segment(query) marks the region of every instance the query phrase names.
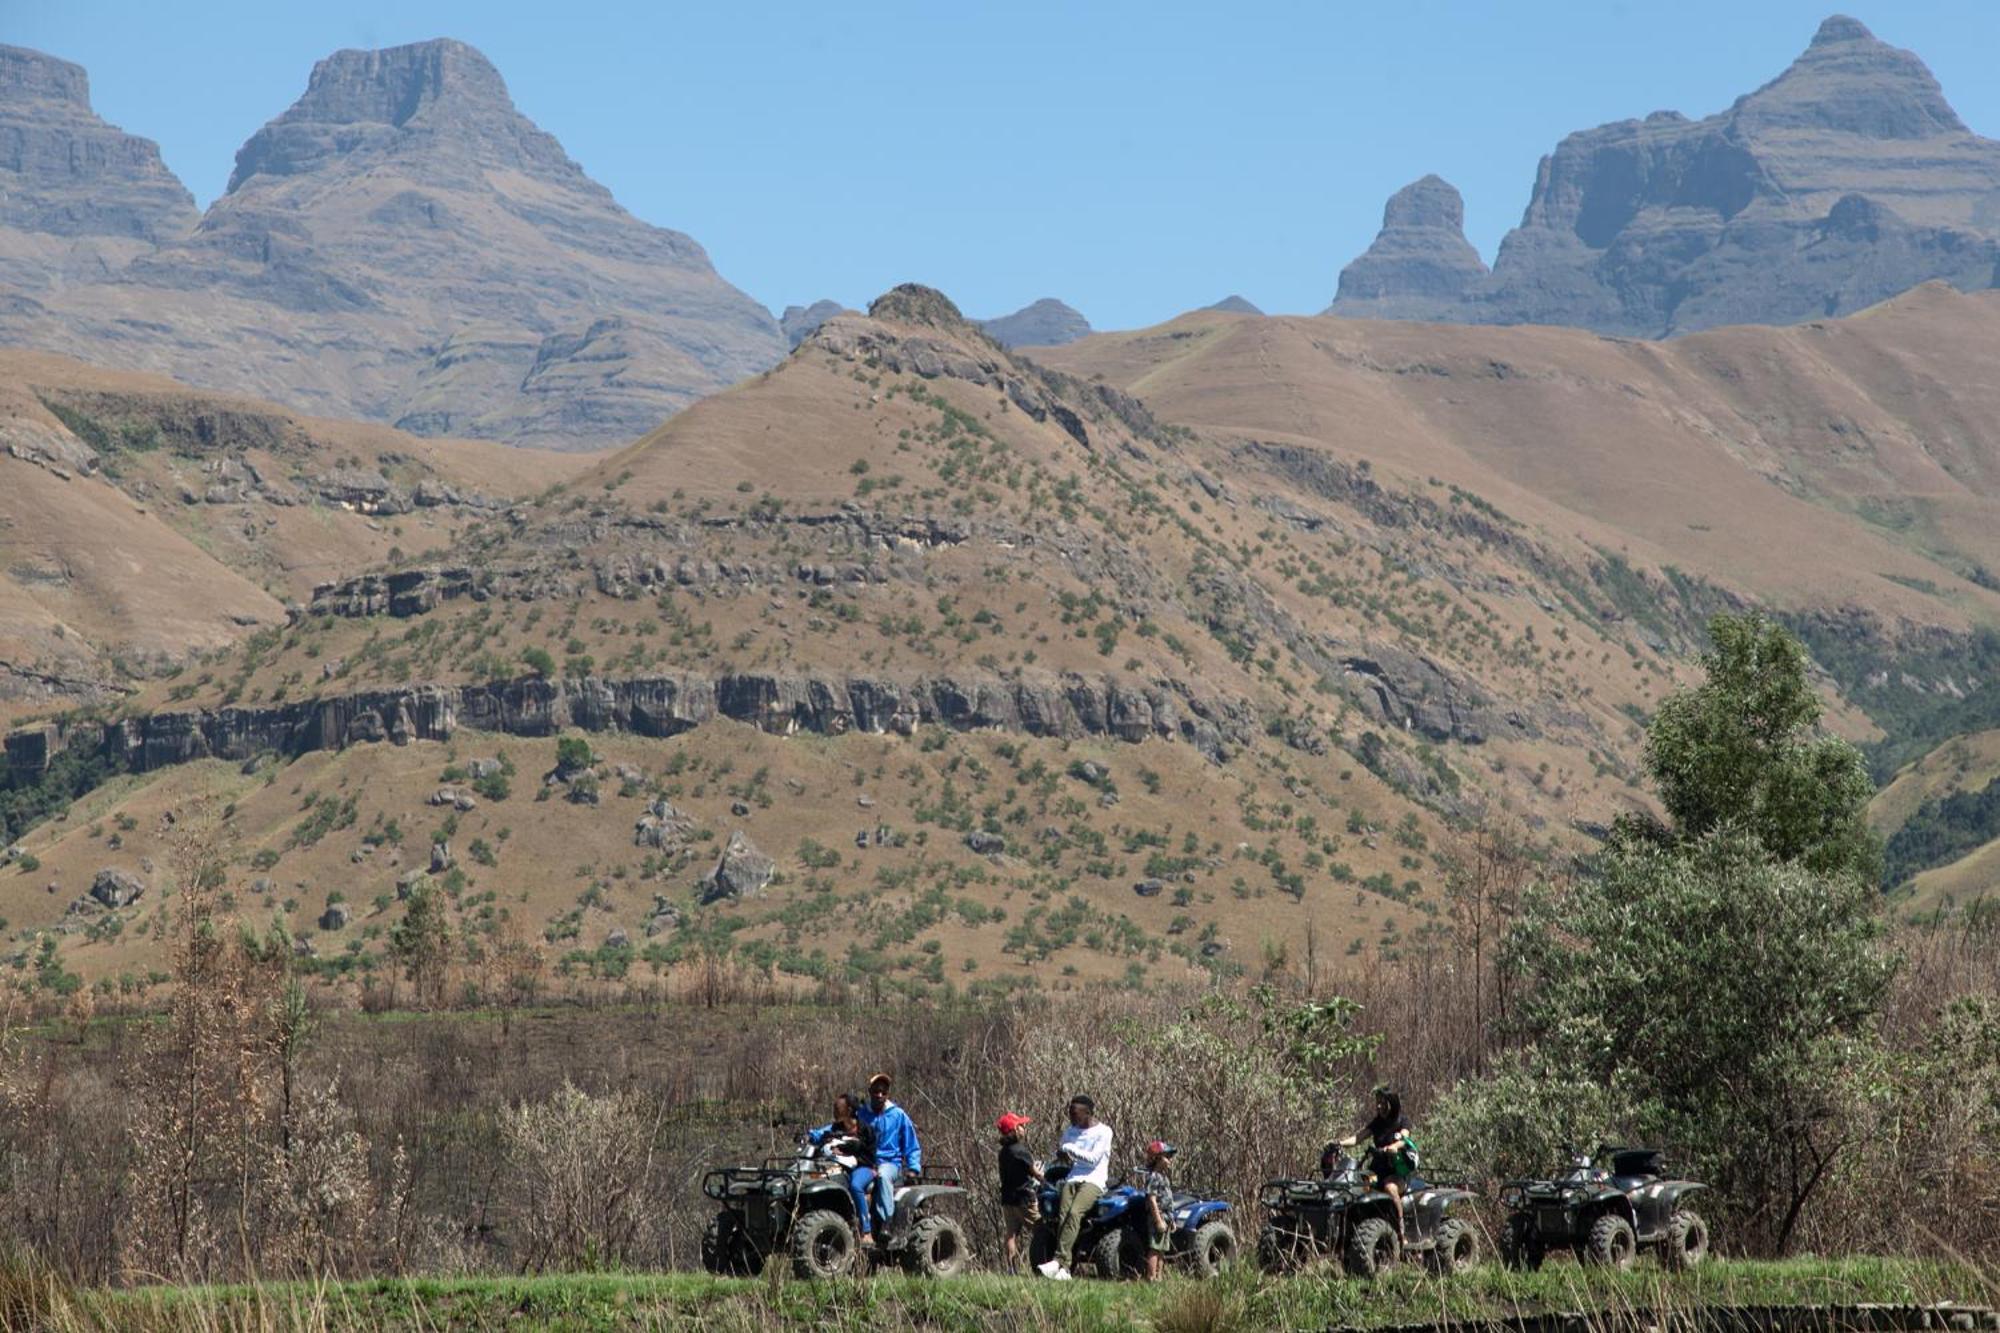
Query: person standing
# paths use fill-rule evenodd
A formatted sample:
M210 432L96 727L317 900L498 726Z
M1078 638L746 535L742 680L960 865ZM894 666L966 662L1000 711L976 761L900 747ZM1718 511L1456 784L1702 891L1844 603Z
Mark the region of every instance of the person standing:
M1067 1158L1070 1166L1059 1192L1058 1227L1055 1253L1037 1269L1047 1278L1068 1281L1072 1276L1068 1264L1083 1222L1106 1188L1114 1137L1112 1128L1096 1118L1094 1099L1079 1093L1068 1103L1068 1123L1061 1138L1059 1156Z
M869 1081L868 1104L858 1110L859 1124L873 1136L874 1164L851 1173L850 1184L860 1216L864 1242L872 1232L869 1197L874 1194L874 1214L886 1229L895 1217L895 1191L901 1178L922 1173L922 1152L912 1120L903 1109L889 1097L892 1079L887 1073L876 1073Z
M1148 1144L1143 1189L1148 1201L1149 1223L1147 1262L1148 1281L1158 1281L1162 1276L1165 1258L1172 1246L1172 1207L1171 1160L1178 1151L1170 1142L1155 1139Z
M1000 1116L996 1125L1001 1143L998 1158L1000 1197L1003 1213L1003 1259L1008 1273L1019 1272L1021 1238L1032 1230L1037 1218L1037 1192L1043 1174L1021 1138L1020 1131L1032 1122L1030 1118L1009 1112Z

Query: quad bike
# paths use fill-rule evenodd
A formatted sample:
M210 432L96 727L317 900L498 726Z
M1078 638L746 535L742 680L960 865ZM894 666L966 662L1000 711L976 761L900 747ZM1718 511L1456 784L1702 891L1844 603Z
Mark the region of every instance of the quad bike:
M723 1206L709 1222L702 1241L702 1266L711 1273L747 1277L761 1272L770 1255L788 1254L795 1275L804 1279L832 1278L855 1271L864 1258L875 1267L899 1266L917 1276L950 1277L965 1268L971 1252L962 1223L937 1208L966 1194L955 1172L936 1168L901 1178L896 1188L894 1217L876 1226L872 1245L864 1255L848 1176L856 1166L850 1140L832 1139L816 1146L802 1139L796 1155L769 1159L760 1167L734 1167L711 1171L703 1178L703 1194Z
M1398 1234L1395 1202L1358 1163L1348 1144L1329 1144L1322 1157L1323 1174L1319 1177L1268 1181L1259 1197L1266 1216L1257 1241L1259 1265L1269 1273L1285 1273L1325 1256L1338 1255L1349 1275L1370 1277L1412 1255L1439 1274L1454 1273L1479 1262L1478 1232L1471 1220L1459 1214L1476 1196L1469 1190L1410 1177L1403 1198L1404 1230Z
M1066 1268L1076 1269L1087 1266L1101 1278L1112 1279L1142 1275L1146 1269L1151 1213L1145 1192L1128 1182L1107 1190L1093 1206L1080 1229L1072 1255L1063 1256ZM1175 1189L1168 1213L1171 1247L1165 1258L1196 1277L1215 1277L1236 1258L1238 1246L1228 1202L1208 1192ZM1038 1198L1039 1221L1030 1238L1030 1261L1038 1266L1055 1255L1059 1209L1059 1188L1071 1168L1060 1160L1048 1168Z
M1641 1249L1652 1248L1663 1265L1677 1269L1691 1268L1706 1259L1712 1242L1707 1222L1685 1203L1688 1195L1708 1187L1695 1181L1669 1178L1662 1152L1644 1148L1601 1148L1593 1155L1565 1146L1571 1169L1558 1179L1513 1180L1504 1184L1501 1197L1509 1215L1500 1241L1502 1258L1511 1268L1536 1269L1552 1251L1568 1248L1583 1262L1628 1269Z

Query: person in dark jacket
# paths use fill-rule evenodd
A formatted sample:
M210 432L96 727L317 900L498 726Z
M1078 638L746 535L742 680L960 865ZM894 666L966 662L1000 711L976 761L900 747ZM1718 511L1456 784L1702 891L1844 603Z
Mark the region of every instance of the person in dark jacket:
M1365 1138L1370 1146L1369 1168L1380 1188L1392 1198L1396 1209L1399 1234L1404 1226L1403 1196L1417 1163L1417 1154L1411 1135L1411 1121L1403 1114L1399 1095L1387 1085L1374 1089L1373 1115L1361 1131L1345 1142L1356 1143Z
M996 1124L1001 1144L998 1156L1000 1199L1003 1212L1003 1260L1008 1273L1019 1272L1022 1237L1031 1233L1036 1223L1038 1208L1037 1198L1043 1172L1020 1137L1020 1131L1032 1122L1030 1118L1010 1112L1000 1116Z

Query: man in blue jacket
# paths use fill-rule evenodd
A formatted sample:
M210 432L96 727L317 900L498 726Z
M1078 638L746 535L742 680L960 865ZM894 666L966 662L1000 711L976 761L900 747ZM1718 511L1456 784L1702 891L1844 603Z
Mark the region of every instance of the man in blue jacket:
M869 1205L870 1186L874 1186L874 1211L886 1228L895 1214L895 1193L900 1177L918 1174L923 1170L921 1149L913 1123L903 1108L889 1098L892 1079L884 1072L870 1078L868 1104L857 1112L861 1126L873 1135L874 1167L864 1166L850 1173L849 1184L855 1198L864 1242L871 1236L873 1219Z

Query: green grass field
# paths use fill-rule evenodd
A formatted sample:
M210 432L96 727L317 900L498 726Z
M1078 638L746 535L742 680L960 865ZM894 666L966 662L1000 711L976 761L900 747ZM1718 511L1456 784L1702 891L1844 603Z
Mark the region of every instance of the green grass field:
M1569 1311L1600 1315L1603 1330L1653 1323L1620 1318L1637 1312L1688 1312L1719 1306L1993 1303L1991 1280L1970 1268L1912 1261L1853 1259L1838 1261L1719 1262L1687 1275L1668 1274L1645 1262L1629 1273L1606 1273L1558 1263L1534 1274L1512 1273L1492 1264L1448 1280L1403 1270L1373 1283L1351 1282L1330 1271L1272 1280L1247 1269L1209 1284L1177 1278L1155 1285L1085 1281L1062 1284L981 1274L935 1284L896 1276L808 1285L778 1274L754 1280L725 1280L685 1274L393 1280L67 1292L16 1282L0 1296L0 1325L61 1330L463 1330L683 1328L725 1330L1060 1330L1077 1333L1138 1327L1182 1332L1441 1324Z

